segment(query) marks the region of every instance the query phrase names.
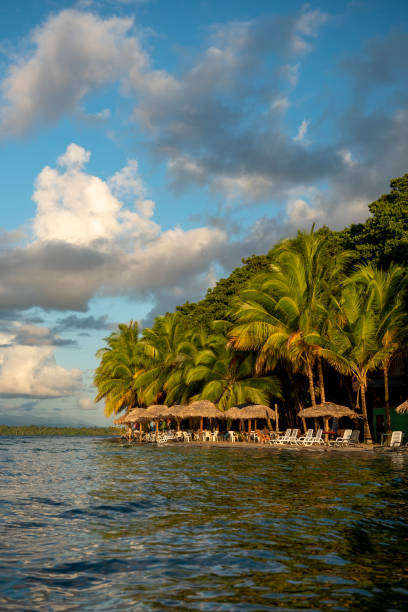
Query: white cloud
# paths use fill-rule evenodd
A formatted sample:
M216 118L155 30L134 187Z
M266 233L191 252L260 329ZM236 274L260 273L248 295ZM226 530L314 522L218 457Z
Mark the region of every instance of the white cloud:
M21 56L10 68L8 74L2 83L3 101L1 116L2 132L21 135L33 128L38 123L53 123L65 114L79 111L81 102L88 93L95 91L103 85L127 78L131 69L134 75L144 68L147 60L136 37L130 35L134 22L130 19L113 18L104 20L93 14L71 10L65 10L50 18L42 27L35 28L30 39L32 50L27 56Z
M294 87L297 85L299 78L299 64L291 65L286 64L281 67L281 71L284 76L292 87Z
M322 13L319 9L311 10L307 4L306 8L297 20L295 28L292 42L294 50L301 53L310 50L310 43L304 37L316 37L319 29L328 19L328 14Z
M309 120L304 119L299 126L297 134L294 139L295 142L299 142L303 141L306 135L310 122Z
M284 112L290 106L290 102L286 96L277 96L273 101L270 106L271 111Z
M286 207L289 222L294 225L295 229L297 227L305 228L310 226L312 222L318 219L322 216L322 211L311 206L304 200L300 198L297 199L289 200Z
M90 158L90 152L84 151L86 150L72 142L67 148L66 152L57 159L58 165L65 167L69 170L80 170L89 162Z
M92 398L86 395L80 395L78 399L78 407L82 410L96 410L98 407Z
M59 397L68 396L79 389L81 384L81 371L77 369L67 370L56 363L52 349L48 347L17 346L4 347L0 349L0 394L15 396L44 397Z
M89 300L96 296L128 295L151 300L157 297L165 301L168 295L184 294L193 287L205 289L203 279L227 242L226 234L218 229L200 227L186 231L179 227L164 231L153 219L155 203L146 197L147 190L140 176L137 161L132 160L108 181L88 174L83 166L91 155L81 147L72 143L58 159L61 168L45 167L38 176L33 198L37 205L36 215L33 221L33 241L25 246L0 253L2 276L0 280L0 297L4 308L25 308L36 305L47 308L85 310ZM34 342L35 331L20 330L22 336ZM60 344L64 341L54 337L55 343ZM52 341L44 337L42 342Z

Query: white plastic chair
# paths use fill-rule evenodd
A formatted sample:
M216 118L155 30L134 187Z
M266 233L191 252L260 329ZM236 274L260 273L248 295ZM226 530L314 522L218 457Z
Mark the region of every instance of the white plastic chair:
M291 436L292 429L290 428L286 430L285 434L281 437L271 440L271 444L283 444L288 442Z
M305 446L309 446L313 444L325 444L325 443L322 437L322 433L323 433L322 429L318 429L316 436L310 438L305 444Z
M348 445L352 434L352 430L350 429L345 429L343 435L343 436L336 438L337 439L333 441L330 443L339 446Z
M289 444L296 444L297 442L297 437L299 429L295 428L296 429L292 429L292 431L290 437L288 441Z
M393 431L392 434L390 443L390 447L396 447L401 446L403 433L402 431Z
M314 432L313 428L307 430L306 434L296 439L296 444L304 444L312 438L313 438L313 434Z

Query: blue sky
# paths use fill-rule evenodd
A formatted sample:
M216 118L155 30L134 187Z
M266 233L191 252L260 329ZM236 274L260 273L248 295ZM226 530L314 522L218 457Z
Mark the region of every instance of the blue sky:
M118 323L135 319L146 323L187 300L198 300L219 277L227 275L244 257L269 250L276 241L314 223L337 229L368 218L367 204L388 190L389 179L407 173L408 145L408 9L405 1L332 1L318 2L242 0L143 0L84 0L76 2L22 0L0 4L0 154L1 158L0 345L0 423L106 424L102 405L93 404L92 372L97 364L95 352Z

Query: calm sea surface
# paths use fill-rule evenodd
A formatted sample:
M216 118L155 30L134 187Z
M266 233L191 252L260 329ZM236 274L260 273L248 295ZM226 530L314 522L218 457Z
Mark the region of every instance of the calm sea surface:
M408 455L394 453L386 455L325 453L185 447L120 446L106 439L34 437L30 438L0 438L1 499L0 504L0 610L215 610L408 610Z

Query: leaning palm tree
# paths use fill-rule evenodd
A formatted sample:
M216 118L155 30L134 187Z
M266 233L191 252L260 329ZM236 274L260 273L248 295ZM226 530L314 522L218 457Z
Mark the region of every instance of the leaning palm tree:
M127 408L131 408L139 404L139 397L134 383L137 373L141 366L141 358L138 348L138 323L131 321L128 325L119 323L118 330L105 339L107 346L100 349L97 353L100 363L95 372L94 383L98 391L95 402L105 399L105 412L106 416L118 413Z
M370 293L370 309L376 312L378 317L377 334L379 344L385 350L383 360L381 364L384 376L384 393L387 431L391 432L391 424L388 380L390 364L394 356L401 350L402 332L407 318L405 310L404 297L403 293L407 285L407 277L406 272L401 266L393 265L385 271L370 265L361 266L351 278L349 282L358 283Z

